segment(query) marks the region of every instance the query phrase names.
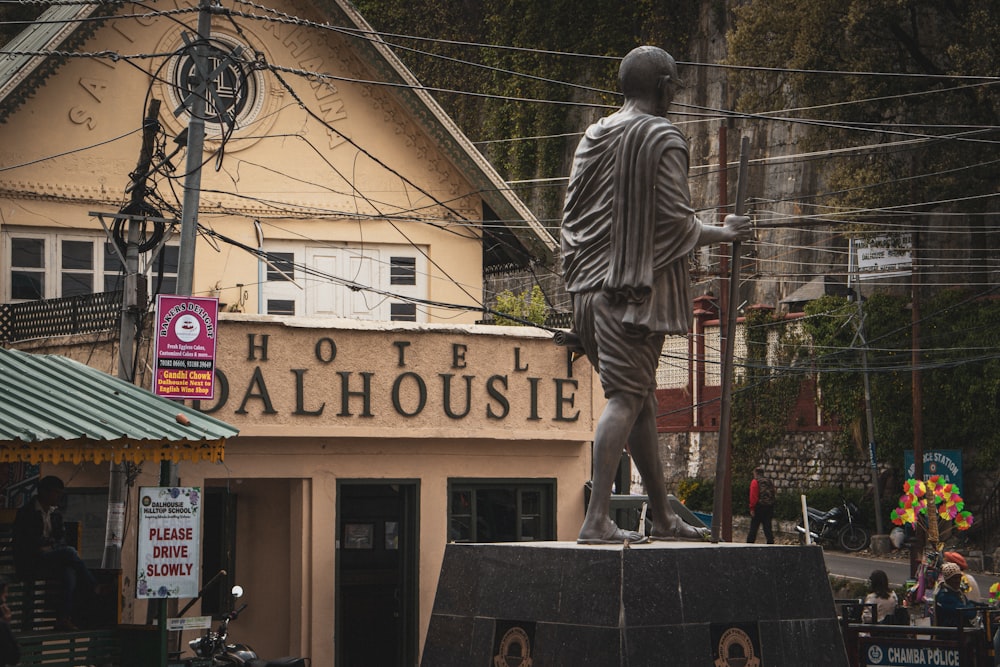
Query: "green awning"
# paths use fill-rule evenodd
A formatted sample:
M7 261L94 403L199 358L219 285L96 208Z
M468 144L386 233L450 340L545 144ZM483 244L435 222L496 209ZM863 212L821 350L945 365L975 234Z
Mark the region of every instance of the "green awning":
M238 429L175 401L158 397L151 392L62 356L34 354L0 348L0 462L23 461L33 462L134 461L222 460L225 439L238 435Z

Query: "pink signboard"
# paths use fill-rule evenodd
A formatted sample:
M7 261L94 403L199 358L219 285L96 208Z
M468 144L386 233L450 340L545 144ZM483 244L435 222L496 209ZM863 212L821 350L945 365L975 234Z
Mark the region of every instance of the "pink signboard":
M168 398L210 400L214 398L214 374L218 312L218 299L167 295L158 295L156 304L155 353L155 373L153 381L153 390L156 395Z

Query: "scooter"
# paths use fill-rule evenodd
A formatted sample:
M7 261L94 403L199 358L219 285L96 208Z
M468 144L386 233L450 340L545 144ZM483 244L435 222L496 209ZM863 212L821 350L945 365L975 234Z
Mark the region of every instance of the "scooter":
M189 646L197 657L211 659L212 667L309 667L309 658L285 657L274 660L264 660L259 658L252 648L244 644L227 644L229 622L236 620L248 605L244 603L225 617L214 632L210 627L203 636L190 641ZM237 585L232 588L232 596L237 599L243 595L243 588Z
M807 507L810 537L813 542L836 544L846 551L851 552L861 551L867 547L870 541L870 531L859 523L858 516L859 511L856 505L846 499L842 499L841 505L824 512L815 509L811 507ZM805 541L805 528L801 520L796 527L800 540Z

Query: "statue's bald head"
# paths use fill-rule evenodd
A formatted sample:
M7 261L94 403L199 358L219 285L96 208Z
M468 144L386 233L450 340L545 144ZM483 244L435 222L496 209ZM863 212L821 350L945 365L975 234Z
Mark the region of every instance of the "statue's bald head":
M658 95L662 79L666 77L676 85L682 85L677 75L676 64L672 56L661 48L646 45L635 48L624 57L621 63L619 73L619 81L621 89L626 98L652 99Z

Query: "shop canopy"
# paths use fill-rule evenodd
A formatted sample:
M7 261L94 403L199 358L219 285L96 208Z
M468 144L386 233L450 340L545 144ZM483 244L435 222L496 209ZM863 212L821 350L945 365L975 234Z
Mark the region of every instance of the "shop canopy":
M159 397L146 390L62 356L33 354L0 348L0 462L101 462L106 460L139 462L148 461L222 461L225 439L238 435L238 429L177 402Z

